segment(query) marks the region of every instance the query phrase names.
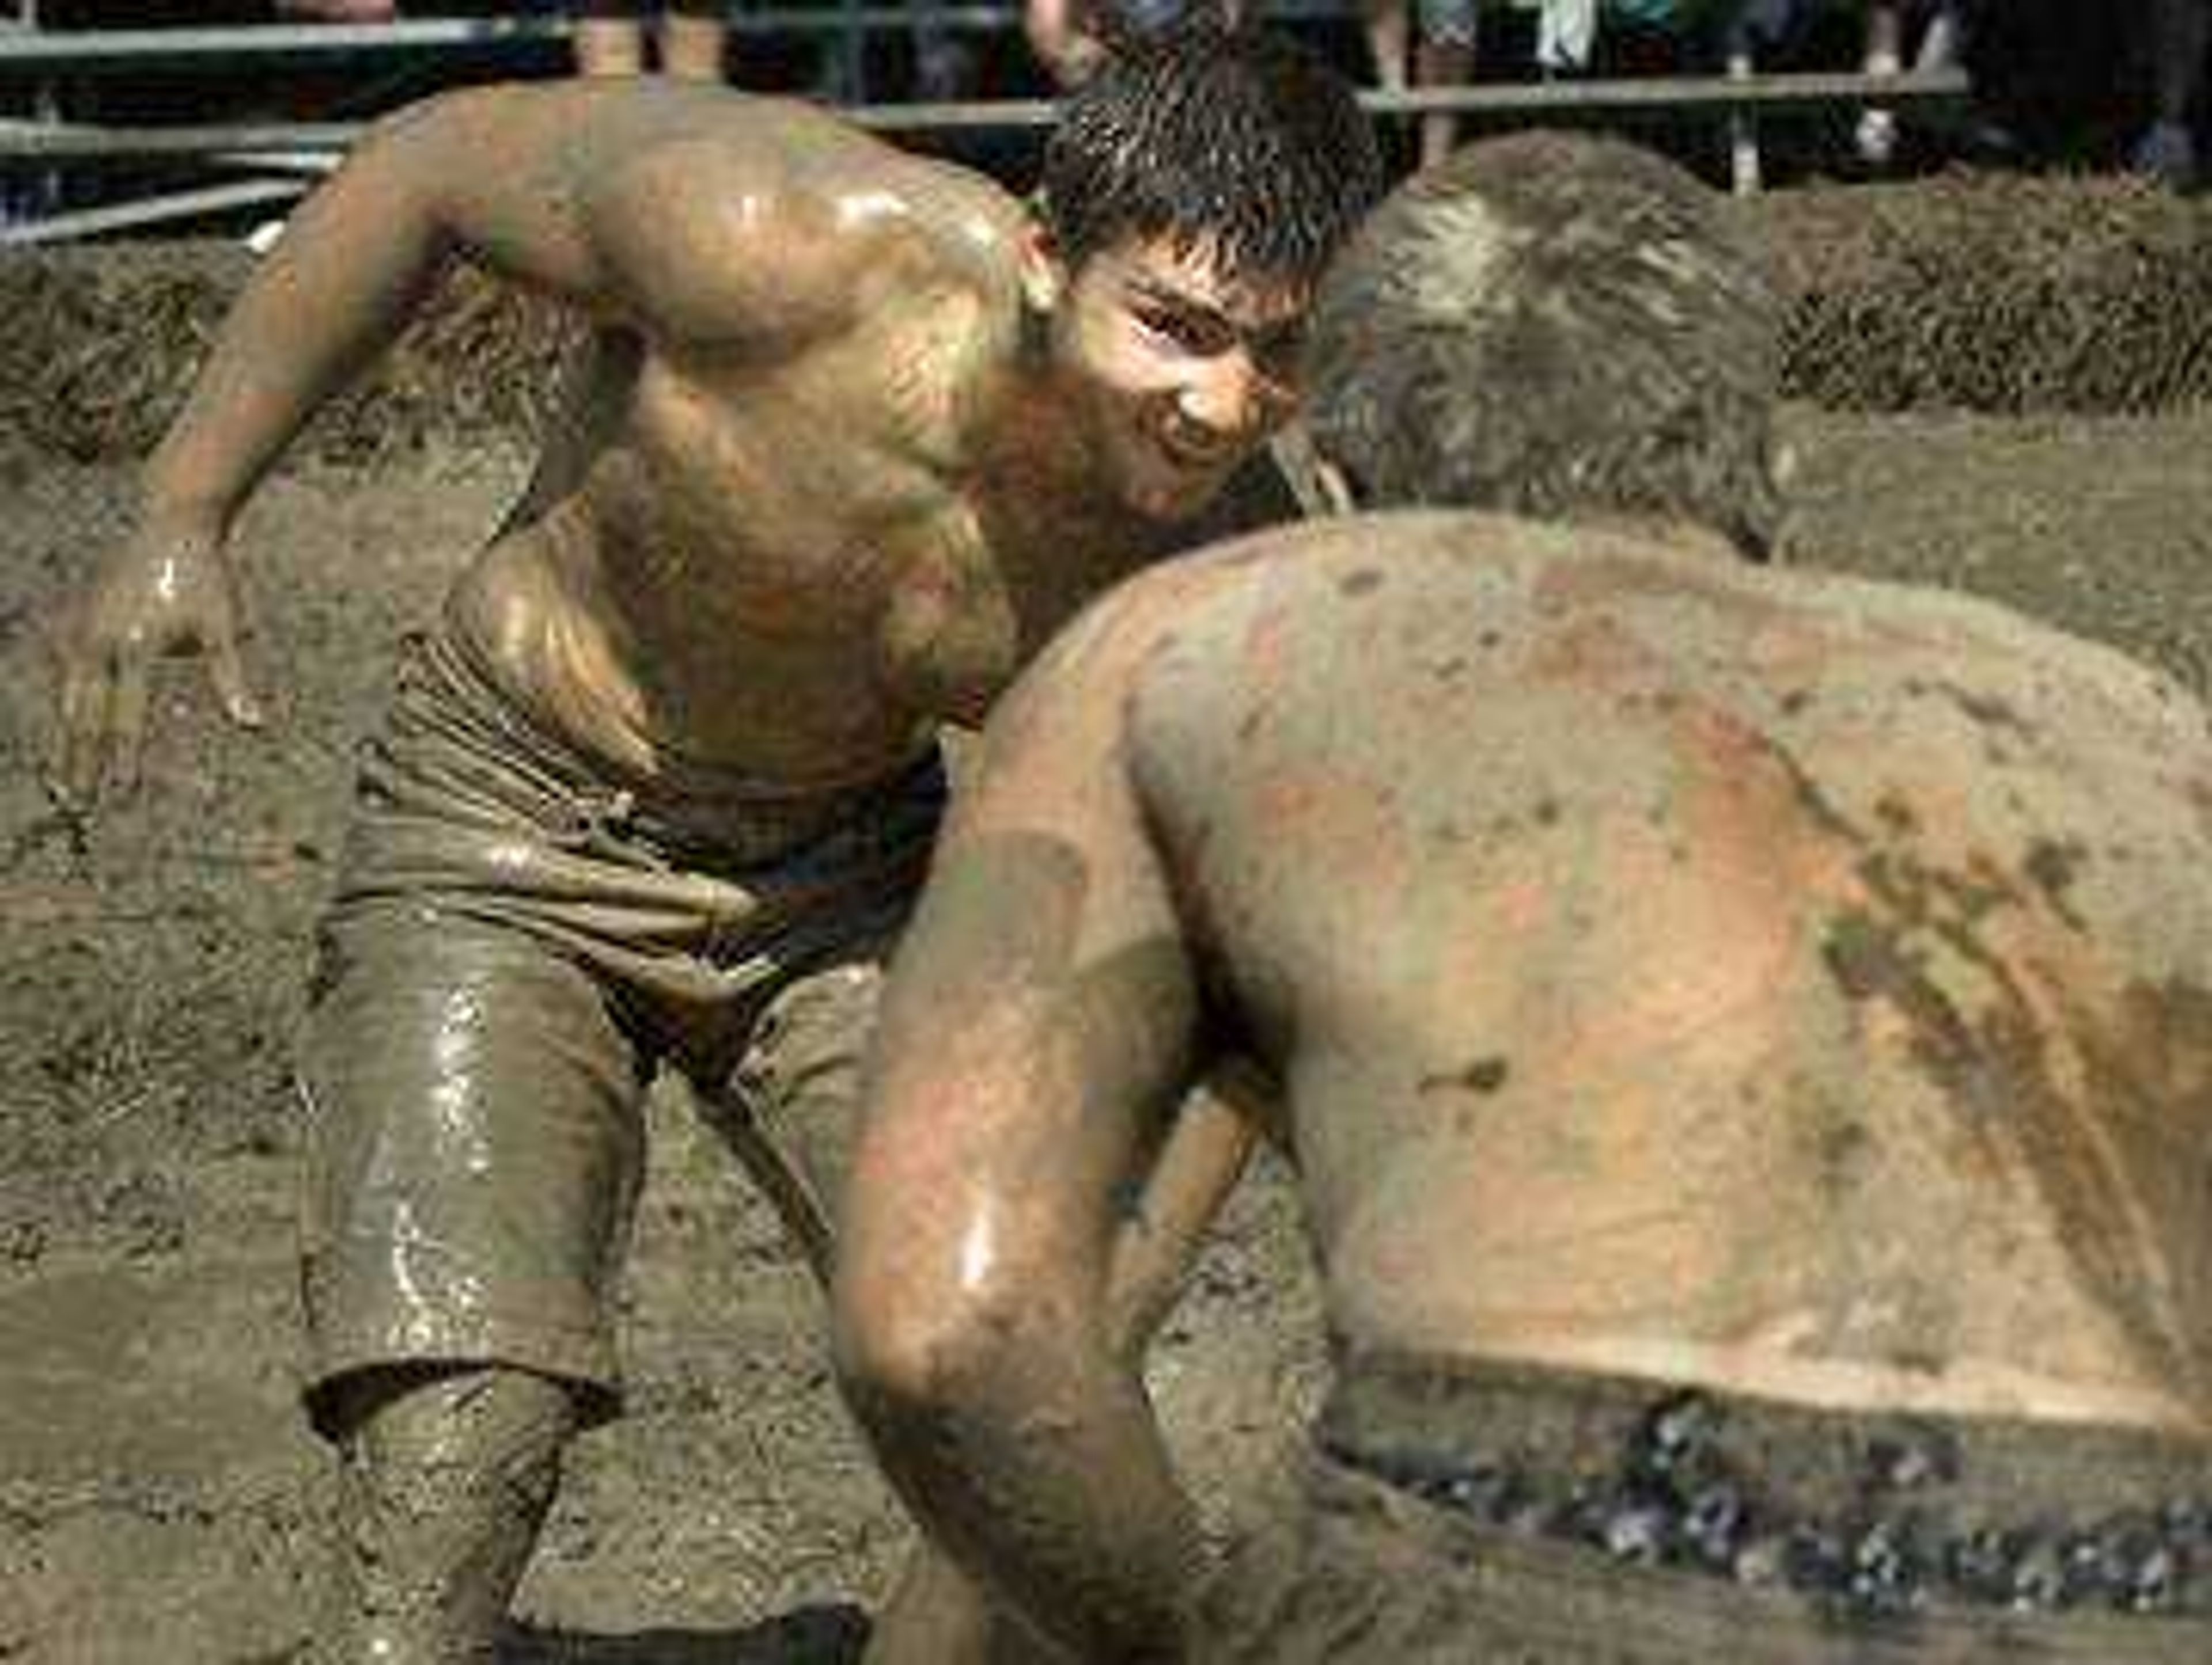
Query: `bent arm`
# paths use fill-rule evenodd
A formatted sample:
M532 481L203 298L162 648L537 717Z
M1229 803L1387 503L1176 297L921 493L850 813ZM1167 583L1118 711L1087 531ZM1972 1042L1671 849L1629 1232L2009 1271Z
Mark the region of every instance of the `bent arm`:
M840 1374L886 1468L932 1539L1081 1658L1132 1662L1182 1657L1181 1616L1200 1547L1193 1515L1118 1328L1141 1316L1170 1255L1133 1279L1114 1271L1121 1197L1146 1169L1176 1103L1195 1076L1197 1003L1176 918L1121 763L1111 643L1095 654L1057 650L994 722L983 777L959 814L896 965L879 1034L867 1128L848 1196L848 1235L836 1294Z
M220 540L255 483L321 404L400 333L457 250L501 240L519 264L556 287L588 288L588 264L574 234L562 235L544 208L531 216L544 222L499 239L500 207L510 193L497 187L483 147L495 135L508 151L526 148L521 100L504 88L433 100L380 123L353 151L342 168L303 203L233 307L182 410L145 469L143 515L149 524Z
M835 216L817 202L813 216L789 211L794 197L833 194L854 161L884 149L814 112L734 94L685 96L648 87L562 83L477 88L428 100L378 124L334 175L304 203L233 307L184 410L146 469L144 517L167 528L220 538L261 475L319 407L395 339L456 258L599 318L631 322L649 337L790 334L841 294L836 261L858 270L868 252L810 232ZM806 167L806 192L794 191L800 156L829 156Z

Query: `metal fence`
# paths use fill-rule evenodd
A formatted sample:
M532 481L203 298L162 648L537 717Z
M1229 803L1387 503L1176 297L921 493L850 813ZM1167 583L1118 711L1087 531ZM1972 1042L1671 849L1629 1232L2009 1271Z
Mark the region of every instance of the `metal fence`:
M521 51L566 41L567 18L549 15L325 24L77 30L40 28L34 0L17 0L18 17L0 16L0 90L26 112L0 121L0 184L166 162L205 173L210 180L84 208L20 216L0 227L0 245L46 241L142 227L255 204L278 204L304 192L365 129L366 121L232 122L138 125L68 120L57 87L119 76L207 76L303 64L358 65L429 64L447 70L515 64ZM1363 94L1363 103L1381 116L1449 112L1476 124L1576 120L1722 119L1732 124L1738 148L1755 145L1758 117L1878 101L1889 106L1959 102L1969 91L1963 74L1951 70L1875 77L1859 74L1729 75L1481 84ZM836 53L848 116L863 126L905 136L1022 131L1048 125L1054 106L1045 99L926 103L870 101L864 76L866 42L876 33L926 29L1006 33L1019 21L1014 6L921 3L890 7L841 0L831 5L732 10L728 25L736 36L815 39ZM1297 22L1347 15L1334 0L1272 0L1269 20Z

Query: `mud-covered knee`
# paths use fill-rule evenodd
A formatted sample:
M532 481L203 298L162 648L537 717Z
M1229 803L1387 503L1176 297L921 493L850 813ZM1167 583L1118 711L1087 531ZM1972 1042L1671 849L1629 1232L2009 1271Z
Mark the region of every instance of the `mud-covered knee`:
M377 1662L486 1660L559 1481L561 1452L580 1423L574 1391L542 1376L500 1367L435 1372L411 1369L367 1372L334 1385L331 1411L341 1459L339 1520L347 1571L348 1608L336 1627L346 1638L338 1657Z
M573 1391L542 1376L507 1369L477 1369L426 1377L419 1371L379 1371L346 1387L335 1406L349 1537L375 1563L396 1565L481 1553L470 1545L533 1535L558 1484L562 1451L580 1422Z

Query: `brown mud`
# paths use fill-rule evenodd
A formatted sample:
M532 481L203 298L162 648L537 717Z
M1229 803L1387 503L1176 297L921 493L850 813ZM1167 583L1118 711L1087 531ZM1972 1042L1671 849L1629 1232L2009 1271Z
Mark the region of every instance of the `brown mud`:
M56 601L122 526L132 485L127 466L63 461L50 445L0 445L0 1661L195 1662L306 1657L325 1583L322 1457L294 1410L290 1049L313 914L335 852L349 741L373 720L396 633L424 614L516 486L520 453L487 427L278 475L244 521L239 541L260 628L250 651L278 715L264 736L223 733L185 673L166 679L143 796L81 831L52 817L39 784L50 693L47 636ZM835 1398L818 1338L820 1311L802 1264L672 1091L656 1100L654 1158L625 1302L631 1414L582 1442L522 1599L514 1660L825 1662L848 1656L908 1539ZM2203 690L2212 669L2212 411L2148 418L1862 417L1801 413L1796 556L1982 592L2147 656ZM1220 1529L1251 1518L1278 1476L1284 1441L1318 1376L1316 1315L1279 1176L1245 1189L1170 1328L1157 1367L1172 1438Z
M2131 179L2021 176L1960 172L1907 183L1777 192L1745 206L1789 301L1785 369L1790 396L1831 410L2146 412L2212 397L2212 198L2185 200ZM204 242L33 248L0 261L0 480L47 456L94 463L140 455L163 431L252 258L234 243ZM374 372L325 411L295 452L328 462L356 463L526 430L539 414L568 331L557 311L460 270Z

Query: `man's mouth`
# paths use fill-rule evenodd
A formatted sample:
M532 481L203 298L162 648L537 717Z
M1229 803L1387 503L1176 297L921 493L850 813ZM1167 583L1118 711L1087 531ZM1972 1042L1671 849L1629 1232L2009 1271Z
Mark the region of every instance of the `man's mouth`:
M1177 471L1194 474L1216 472L1231 462L1236 456L1237 447L1219 443L1194 443L1163 434L1158 440L1158 448Z

